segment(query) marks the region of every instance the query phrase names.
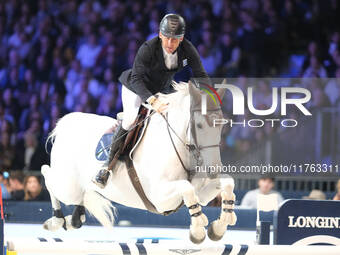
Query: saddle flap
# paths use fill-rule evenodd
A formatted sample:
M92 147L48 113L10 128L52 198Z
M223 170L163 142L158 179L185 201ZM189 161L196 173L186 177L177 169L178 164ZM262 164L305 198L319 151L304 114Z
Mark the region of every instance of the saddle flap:
M148 118L151 113L152 110L151 110L147 108L142 105L140 111L139 117L137 119L136 123L140 123L136 129L133 136L134 137L133 141L130 145L129 157L132 161L133 157L133 153L141 141L144 135L144 134L149 122L149 118Z

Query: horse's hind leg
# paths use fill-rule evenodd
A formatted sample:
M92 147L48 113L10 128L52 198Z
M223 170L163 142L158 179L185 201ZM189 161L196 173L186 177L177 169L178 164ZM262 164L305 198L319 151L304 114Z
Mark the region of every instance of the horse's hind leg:
M230 177L226 178L220 178L221 186L221 212L220 217L216 220L212 222L208 229L208 235L211 240L217 241L221 239L226 231L228 225L235 225L237 218L234 209L235 200L236 198L233 192L234 188L234 180Z
M80 228L85 221L86 220L85 215L85 207L82 205L76 205L73 211L72 215L69 215L65 217L66 225L66 230L71 230Z
M57 200L51 192L50 193L49 191L51 200L53 213L52 217L45 221L43 225L43 228L50 231L55 231L62 227L66 228L65 227L65 219L61 209L61 206L59 200Z

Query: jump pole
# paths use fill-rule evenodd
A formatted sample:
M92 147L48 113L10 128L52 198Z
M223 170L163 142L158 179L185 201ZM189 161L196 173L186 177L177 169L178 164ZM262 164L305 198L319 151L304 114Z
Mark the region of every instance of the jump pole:
M188 242L171 240L158 243L142 243L130 242L122 243L111 241L92 241L70 240L61 240L59 239L50 241L46 239L42 240L22 239L12 240L7 242L7 247L8 251L15 251L19 254L41 254L48 255L49 253L58 254L99 254L103 255L124 254L139 254L158 255L162 254L169 255L173 255L177 253L182 254L187 254L195 252L195 255L203 254L208 255L231 255L235 254L250 255L318 255L322 254L333 255L340 255L340 246L322 246L318 245L308 246L284 245L253 245L225 244L213 243L197 245Z

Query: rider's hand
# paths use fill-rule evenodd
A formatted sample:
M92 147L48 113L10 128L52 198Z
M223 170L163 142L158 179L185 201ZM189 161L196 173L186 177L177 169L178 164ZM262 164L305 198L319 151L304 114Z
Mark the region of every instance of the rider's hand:
M155 97L151 98L150 97L149 103L153 109L159 113L165 114L168 108L168 104L163 103L162 101Z

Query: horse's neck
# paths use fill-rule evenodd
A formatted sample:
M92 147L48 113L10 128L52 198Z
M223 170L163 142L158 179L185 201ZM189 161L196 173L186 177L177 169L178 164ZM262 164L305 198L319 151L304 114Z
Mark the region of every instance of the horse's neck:
M162 116L156 113L151 118L140 146L136 149L135 160L142 162L150 160L159 164L170 164L169 166L174 162L178 162L178 157L175 150L177 150L187 165L188 153L185 146L185 142L187 142L187 130L190 118L189 105L187 102L178 102L177 105L170 103L168 114L168 120L169 126L168 128L167 123ZM170 136L170 134L174 144L173 146Z

